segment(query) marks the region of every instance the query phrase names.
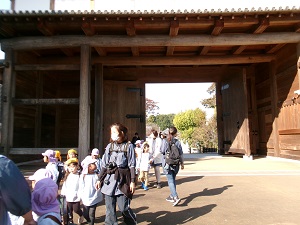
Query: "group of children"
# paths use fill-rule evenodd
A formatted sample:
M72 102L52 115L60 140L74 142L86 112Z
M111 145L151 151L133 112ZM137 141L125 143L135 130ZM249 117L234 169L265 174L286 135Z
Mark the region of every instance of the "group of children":
M67 156L67 160L63 163L59 152L50 149L41 154L44 156L43 161L47 163L46 167L38 170L28 179L32 181L32 186L33 190L32 195L33 206L39 206L43 205L43 210L35 210L33 207L34 216L38 224L57 224L57 218L60 222L61 218L59 204L57 200L58 191L62 182L61 192L60 195L65 197L68 210L68 222L73 224L73 211L79 216L77 223L82 224L86 220L91 225L95 224L95 215L97 204L103 200L103 196L100 190L96 189L95 185L98 180L98 174L101 168L101 160L99 157L99 150L95 148L90 155L89 155L80 163L78 159L77 151L74 149L69 149ZM83 211L80 206L81 202L83 206ZM53 184L55 184L55 188L53 188Z

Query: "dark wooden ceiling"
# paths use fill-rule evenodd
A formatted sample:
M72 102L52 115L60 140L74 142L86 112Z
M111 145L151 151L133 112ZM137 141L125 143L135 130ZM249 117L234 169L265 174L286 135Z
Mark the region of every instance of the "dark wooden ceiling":
M242 11L206 12L139 12L62 12L57 11L45 12L28 12L0 11L0 40L4 51L9 48L13 48L19 51L27 51L38 57L40 63L54 62L61 63L73 62L77 59L79 60L81 44L90 44L92 48L92 55L93 63L102 63L106 66L118 67L131 66L189 66L256 63L271 61L278 51L287 44L300 42L300 8L289 9L252 11L246 10Z

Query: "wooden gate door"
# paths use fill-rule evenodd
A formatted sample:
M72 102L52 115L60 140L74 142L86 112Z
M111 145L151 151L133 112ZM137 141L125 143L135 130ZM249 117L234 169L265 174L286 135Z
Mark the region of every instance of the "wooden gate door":
M252 154L250 148L249 131L248 112L247 99L247 93L246 76L245 72L241 71L230 76L228 80L224 81L221 88L222 98L223 119L224 129L224 143L225 151L236 153L240 153L248 155Z
M103 145L105 148L108 143L110 138L110 125L114 123L119 122L125 125L128 129L128 139L131 140L135 132L138 132L141 137L145 137L145 94L144 96L145 84L143 83L132 82L118 81L104 81L103 98L103 128L104 130Z

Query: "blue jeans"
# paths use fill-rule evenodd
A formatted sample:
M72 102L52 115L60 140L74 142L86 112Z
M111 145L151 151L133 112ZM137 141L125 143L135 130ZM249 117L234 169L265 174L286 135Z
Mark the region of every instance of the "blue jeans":
M179 170L179 165L175 165L177 166L170 166L168 170L168 173L166 174L168 182L168 185L170 189L171 195L174 199L174 197L178 197L178 195L176 191L176 176Z

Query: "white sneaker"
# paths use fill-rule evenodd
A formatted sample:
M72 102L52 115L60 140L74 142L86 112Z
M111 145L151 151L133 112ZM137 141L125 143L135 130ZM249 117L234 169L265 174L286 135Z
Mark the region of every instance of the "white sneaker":
M78 218L78 224L82 224L84 220L84 217L82 216Z
M182 200L180 198L176 197L175 196L173 206L175 206Z

